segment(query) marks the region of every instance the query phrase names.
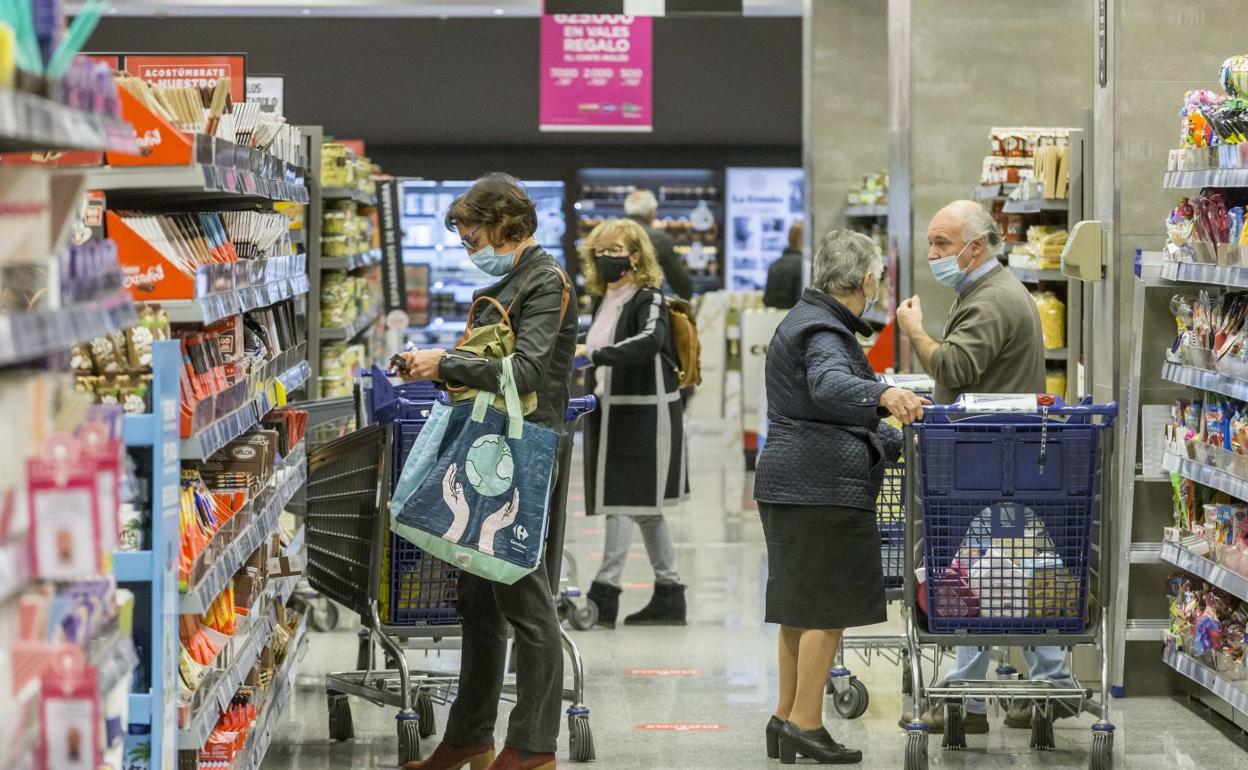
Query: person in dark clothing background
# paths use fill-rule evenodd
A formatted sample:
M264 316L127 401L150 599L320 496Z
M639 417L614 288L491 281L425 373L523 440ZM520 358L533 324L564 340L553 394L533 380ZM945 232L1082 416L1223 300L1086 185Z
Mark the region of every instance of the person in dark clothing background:
M692 282L685 266L675 252L675 242L667 233L653 226L659 204L654 194L648 190L636 190L628 195L624 203L624 209L626 216L642 225L655 250L658 263L663 273L667 287L678 296L686 300L692 299L693 291Z
M801 248L803 229L802 222L798 221L791 226L788 236L788 246L769 269L764 294L764 305L770 308L789 309L794 307L802 296L802 253Z

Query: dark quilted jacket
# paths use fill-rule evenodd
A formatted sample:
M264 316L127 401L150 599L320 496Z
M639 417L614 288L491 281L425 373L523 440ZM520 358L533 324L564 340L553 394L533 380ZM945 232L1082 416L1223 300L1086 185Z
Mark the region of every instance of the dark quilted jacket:
M829 295L807 288L800 301L780 324L768 350L766 373L769 427L765 448L758 460L754 496L760 502L802 505L831 505L874 510L883 474L883 461L895 461L901 450L901 433L880 420L888 414L879 405L879 396L888 387L878 383L855 332L869 334L871 328Z

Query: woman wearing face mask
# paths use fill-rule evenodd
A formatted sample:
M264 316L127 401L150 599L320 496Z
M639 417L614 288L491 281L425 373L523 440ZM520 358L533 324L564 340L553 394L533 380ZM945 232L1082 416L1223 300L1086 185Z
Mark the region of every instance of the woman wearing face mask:
M510 586L462 572L458 584L458 609L462 619L462 655L458 695L451 707L444 737L429 759L406 764L407 770L554 770L556 745L562 717L562 656L560 628L545 565ZM513 370L518 392L538 394L538 407L525 419L562 432L569 398L570 375L577 334L577 320L566 274L533 237L537 227L536 208L521 185L507 174L487 174L454 201L446 217L446 226L458 233L473 265L499 280L475 294L494 298L508 311L516 336ZM455 350L430 349L403 353L409 368L406 380L431 380L495 391L501 371L501 360L479 357ZM495 758L493 737L504 674L508 624L515 630L516 704L510 715L505 747ZM481 303L473 321L478 326L502 320L494 303Z
M622 574L635 524L641 529L654 574L654 594L645 608L623 620L628 625L683 625L686 621L685 586L680 582L671 535L663 515L665 507L677 506L685 496L683 409L678 386L677 361L668 333L668 312L660 289L663 279L651 241L639 223L625 219L605 221L592 231L581 246L582 269L588 290L595 297L593 321L580 352L589 359L587 383L600 400L600 409L585 420L585 481L588 512L607 515L603 563L587 597L599 608L599 625L614 629L617 620Z
M766 366L766 390L770 425L765 451L759 455L755 486L768 552L766 622L780 624L779 645L780 692L776 709L765 730L768 755L791 765L799 755L830 764L860 762L862 753L835 742L822 725L824 685L845 628L883 622L886 617L880 546L875 511L885 461L895 460L901 449L901 434L880 420L890 414L907 423L921 417L923 401L910 392L878 383L857 336L872 333L860 316L876 299L884 269L879 251L867 236L847 231L831 231L822 240L812 262L812 284L779 326L769 347Z

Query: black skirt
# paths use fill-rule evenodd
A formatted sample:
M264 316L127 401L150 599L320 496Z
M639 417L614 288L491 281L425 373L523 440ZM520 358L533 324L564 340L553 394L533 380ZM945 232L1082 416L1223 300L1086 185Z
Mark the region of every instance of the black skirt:
M789 505L760 502L759 506L768 551L768 581L766 595L766 622L807 629L837 629L876 624L887 620L881 557L881 542L874 512L829 505Z

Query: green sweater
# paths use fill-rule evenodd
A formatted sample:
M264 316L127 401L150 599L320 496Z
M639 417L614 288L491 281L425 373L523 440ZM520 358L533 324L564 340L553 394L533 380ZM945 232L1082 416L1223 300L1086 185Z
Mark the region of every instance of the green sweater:
M931 356L930 372L936 384L934 396L937 403L948 404L964 393L1044 393L1046 388L1044 348L1039 314L1033 299L1025 287L1010 271L998 266L974 283L952 306L946 325L944 339Z

